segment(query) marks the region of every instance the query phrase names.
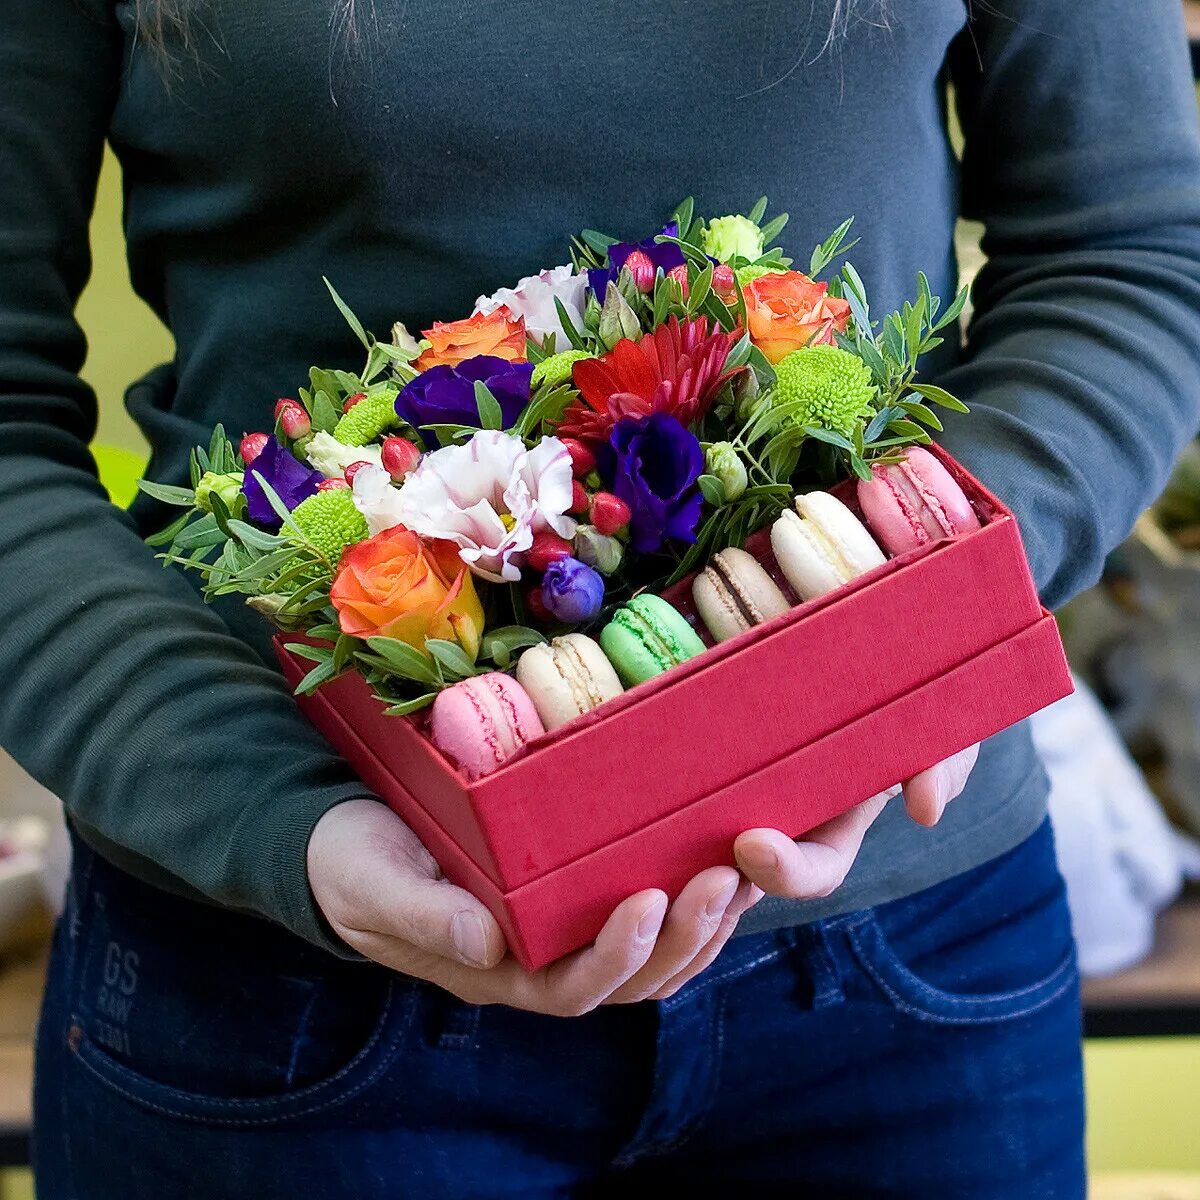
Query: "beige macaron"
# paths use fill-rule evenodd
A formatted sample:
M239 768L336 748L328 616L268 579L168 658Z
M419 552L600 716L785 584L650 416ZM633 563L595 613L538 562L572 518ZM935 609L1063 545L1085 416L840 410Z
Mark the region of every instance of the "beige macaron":
M785 511L771 528L771 546L780 569L797 594L805 601L825 594L886 561L885 556L866 528L846 505L829 493L817 491L795 497L795 511Z
M699 614L715 640L721 642L787 611L790 607L789 601L757 560L746 551L732 547L718 552L693 583L693 598Z
M548 644L540 644L525 650L518 661L516 675L518 681L530 696L548 732L614 698L624 691L614 669L597 642L583 634L573 633L556 638Z

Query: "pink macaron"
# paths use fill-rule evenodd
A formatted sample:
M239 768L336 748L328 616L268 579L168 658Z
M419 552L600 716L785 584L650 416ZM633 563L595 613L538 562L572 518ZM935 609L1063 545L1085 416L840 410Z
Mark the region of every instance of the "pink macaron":
M502 673L494 672L465 679L440 693L432 705L431 734L435 745L456 763L469 779L474 780L493 772L528 742L545 731L534 704L524 689L512 678Z
M869 526L887 551L895 556L935 540L965 533L980 528L979 519L962 489L936 457L920 447L910 447L901 462L872 468L872 479L857 484L858 501Z

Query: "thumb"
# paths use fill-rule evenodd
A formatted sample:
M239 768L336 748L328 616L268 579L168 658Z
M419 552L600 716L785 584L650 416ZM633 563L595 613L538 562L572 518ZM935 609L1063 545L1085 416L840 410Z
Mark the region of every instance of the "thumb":
M340 827L322 841L315 856L310 842L309 873L318 902L340 936L353 945L365 939L393 938L439 957L481 968L493 967L504 957L507 948L503 932L487 907L469 893L445 880L431 855L408 826L377 800L346 801L325 815L312 836L315 844L325 820L337 819ZM319 886L332 877L333 888Z

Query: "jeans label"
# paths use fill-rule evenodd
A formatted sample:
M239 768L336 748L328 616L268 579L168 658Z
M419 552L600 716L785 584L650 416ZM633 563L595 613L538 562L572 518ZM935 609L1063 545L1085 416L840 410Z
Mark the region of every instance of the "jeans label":
M129 1055L131 1050L128 1026L133 1007L133 998L137 990L140 959L136 951L124 949L115 941L109 941L105 951L101 983L96 994L96 1010L98 1017L94 1024L93 1035L96 1041L119 1053Z

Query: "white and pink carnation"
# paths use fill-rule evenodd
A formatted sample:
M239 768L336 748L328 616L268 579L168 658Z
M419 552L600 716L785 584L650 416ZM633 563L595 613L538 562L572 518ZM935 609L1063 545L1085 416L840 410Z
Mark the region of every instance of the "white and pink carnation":
M546 336L553 335L555 351L568 350L571 344L563 328L555 303L556 298L560 301L577 329L583 327L583 311L586 301L587 276L568 265L561 265L521 279L514 288L502 288L490 296L480 296L476 302L474 312L489 315L501 307L507 309L513 319L524 318L526 334L540 344Z
M576 521L567 514L572 501L572 462L566 447L557 438L545 438L529 450L521 439L497 430L478 431L466 444L448 446L426 455L398 490L392 486L385 471L362 467L354 479L355 504L366 518L372 534L401 524L421 536L455 542L461 558L477 576L496 582L519 581L523 559L536 533L549 530L569 540L575 533Z
M380 466L371 464L358 470L354 476L352 485L354 504L366 520L369 531L372 536L401 524L398 513L400 493L388 471Z
M304 452L309 464L328 478L342 478L346 469L355 462L366 462L377 467L381 465L381 449L378 445L350 446L342 444L325 431L317 431L311 438Z

